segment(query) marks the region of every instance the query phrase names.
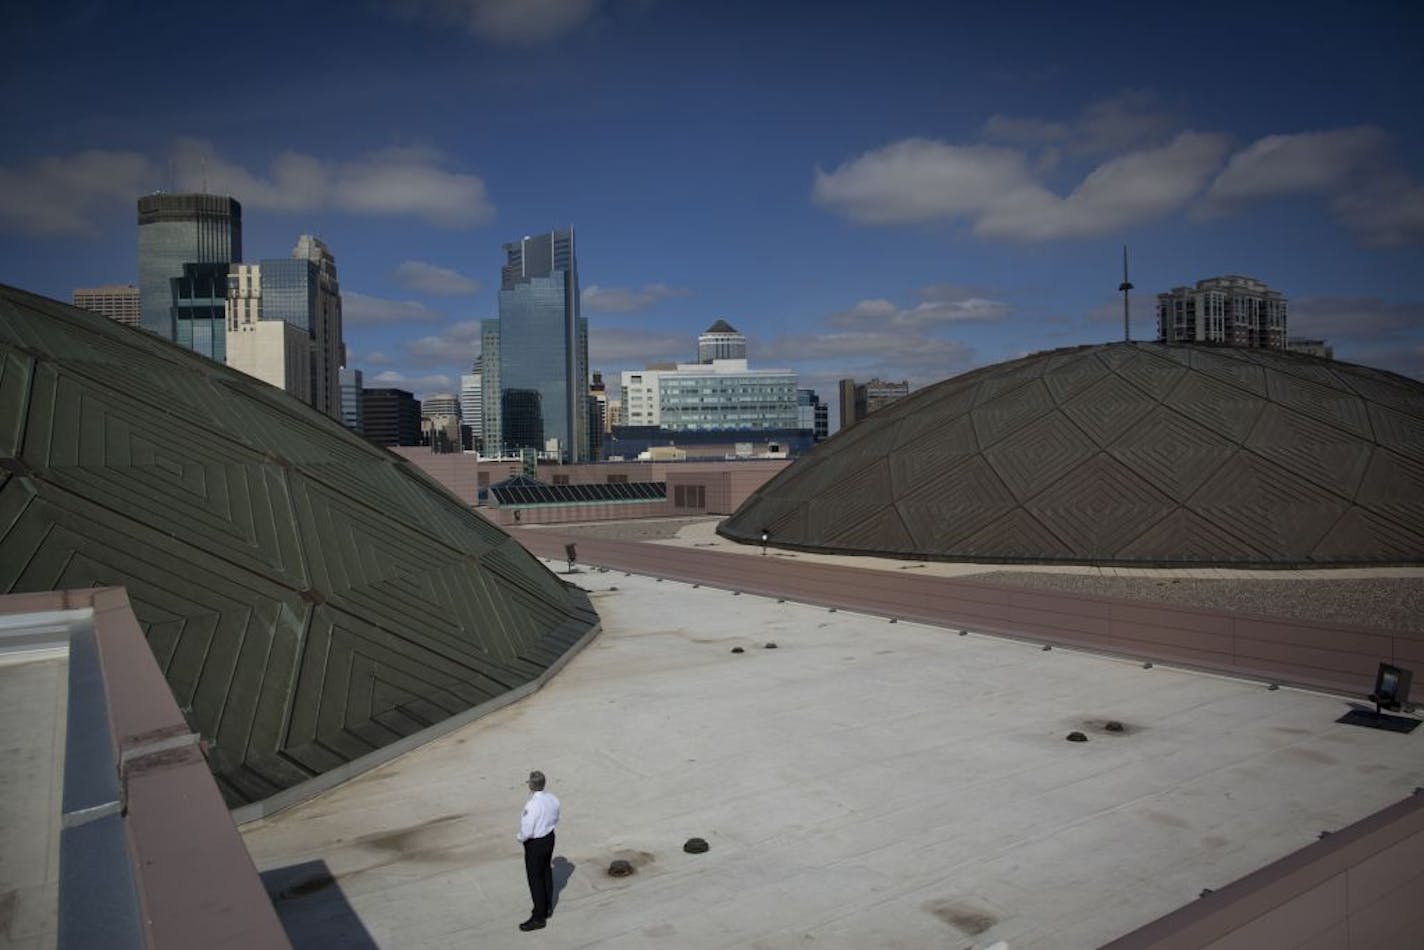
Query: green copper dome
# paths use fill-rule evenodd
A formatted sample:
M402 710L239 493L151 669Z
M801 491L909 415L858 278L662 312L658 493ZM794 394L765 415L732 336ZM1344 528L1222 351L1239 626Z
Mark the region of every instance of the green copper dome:
M259 801L501 696L538 678L598 624L585 594L565 585L509 537L405 462L275 388L146 333L13 288L0 287L0 591L16 593L94 586L123 586L179 705L209 745L209 762L229 805Z
M918 391L836 435L771 480L718 529L730 539L758 543L764 528L775 546L845 554L871 554L920 559L1161 565L1256 565L1424 563L1424 384L1389 372L1282 351L1119 342L1051 351L976 370Z

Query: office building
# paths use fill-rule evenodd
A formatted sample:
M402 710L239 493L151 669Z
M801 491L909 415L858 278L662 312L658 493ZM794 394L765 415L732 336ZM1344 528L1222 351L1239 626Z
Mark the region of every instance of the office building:
M719 319L698 337L698 363L708 364L718 359L747 359L747 337L736 330L724 320Z
M106 285L97 287L73 289L72 302L74 306L100 314L124 325L135 327L141 326L140 291L135 285Z
M486 445L501 453L527 449L572 463L588 458L588 383L587 324L580 314L576 253L573 228L557 230L504 245L507 258L502 270L498 320L485 322L483 329L485 427Z
M392 388L370 388L362 390L363 433L368 440L383 446L421 444L421 404L410 392Z
M170 279L170 313L173 330L172 340L182 346L218 362L226 363L226 308L230 263L184 263L181 269L181 275Z
M839 398L841 415L840 428L844 429L867 417L871 413L907 396L909 392L909 381L889 382L876 378L859 385L852 379L846 378L839 381Z
M242 259L242 220L240 204L232 197L202 194L159 194L139 197L137 205L140 312L143 327L170 340L177 340L172 281L184 276L184 264L228 264Z
M309 405L313 403L312 350L310 336L302 325L272 316L264 318L262 264L238 264L232 266L228 276L226 318L226 362L230 366L280 388Z
M324 243L309 235L302 235L289 258L265 259L258 264L233 264L228 280L227 297L227 362L232 366L279 387L333 418L342 418L341 366L344 362L341 303L334 258Z
M798 429L812 431L814 441L819 442L828 438L828 406L821 401L817 393L811 389L797 389Z
M588 431L589 461L600 461L604 456L605 435L608 429L608 402L606 385L601 371L594 371L589 385L588 402Z
M363 383L363 372L356 369L344 368L339 371L341 394L341 422L347 428L359 434L364 434L363 401L362 397Z
M1287 345L1287 298L1260 281L1247 276L1230 275L1199 280L1194 287L1180 287L1158 295L1158 342L1205 343L1259 348L1285 349Z
M496 458L504 456L502 426L502 405L500 379L500 320L496 318L481 320L481 352L480 357L481 379L481 420L483 444L480 454Z
M711 364L679 364L672 368L622 372L621 382L628 426L655 427L670 431L761 430L794 430L798 428L797 375L788 369L750 369L745 359L714 360Z
M477 358L471 373L461 375L459 397L462 434L462 441L468 443L468 449L480 451L483 440L483 385L482 358Z
M308 296L308 330L312 343L312 406L322 412L339 419L341 413L340 368L346 364L341 296L334 257L323 241L311 235L302 234L292 252L292 259L306 262L309 266L306 276L307 287L314 287L314 297Z

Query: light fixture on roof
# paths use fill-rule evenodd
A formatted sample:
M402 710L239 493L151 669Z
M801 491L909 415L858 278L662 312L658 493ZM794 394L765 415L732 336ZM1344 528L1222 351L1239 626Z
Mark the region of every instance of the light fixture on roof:
M1420 720L1410 716L1389 715L1384 710L1397 711L1403 708L1413 710L1407 705L1412 678L1411 671L1382 661L1378 666L1373 690L1367 698L1374 703L1374 711L1359 707L1353 708L1336 722L1401 733L1411 733L1419 724Z

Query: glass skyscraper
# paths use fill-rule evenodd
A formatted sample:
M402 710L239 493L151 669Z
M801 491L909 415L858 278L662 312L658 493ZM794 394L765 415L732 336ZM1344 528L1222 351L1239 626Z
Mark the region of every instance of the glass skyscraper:
M226 263L185 263L182 268L182 275L169 280L172 324L174 328L172 339L178 344L219 362L226 362L226 308L230 265Z
M530 237L503 246L508 258L501 272L497 345L498 379L490 379L491 352L485 344L486 404L498 403L498 445L509 451L529 447L572 463L588 459L587 404L588 368L586 321L581 317L573 228ZM489 416L485 420L487 445L492 435Z
M184 277L184 264L227 264L242 260L241 205L232 197L201 194L154 194L139 198L137 204L139 280L141 323L144 328L171 340L177 340L172 279Z

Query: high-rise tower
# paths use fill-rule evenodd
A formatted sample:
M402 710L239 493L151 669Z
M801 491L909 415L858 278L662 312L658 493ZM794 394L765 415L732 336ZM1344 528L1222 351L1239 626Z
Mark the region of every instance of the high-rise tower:
M724 320L719 319L698 337L698 363L708 364L717 359L747 359L747 338Z
M588 367L586 322L581 316L573 229L569 227L503 245L507 258L502 270L496 347L484 342L486 404L497 403L498 413L485 413L485 444L511 451L528 447L574 463L588 459L587 406ZM498 373L491 372L491 358L498 359ZM485 327L486 339L494 328Z
M232 197L202 194L158 194L139 197L137 204L139 283L142 326L170 340L176 339L174 290L171 280L184 277L184 264L228 264L242 259L241 205Z

